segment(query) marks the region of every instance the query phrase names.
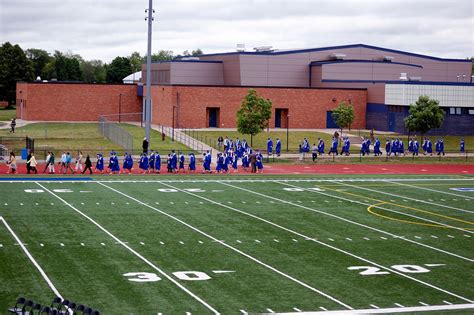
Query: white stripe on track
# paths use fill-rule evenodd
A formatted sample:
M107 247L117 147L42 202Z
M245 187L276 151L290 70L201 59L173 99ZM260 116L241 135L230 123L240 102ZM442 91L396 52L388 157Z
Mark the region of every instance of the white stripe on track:
M294 206L335 218L349 223L369 229L383 234L391 236L410 243L416 244L420 246L434 250L448 255L462 259L467 261L474 262L474 259L469 258L441 249L412 240L406 238L389 232L360 223L329 213L323 211L308 207L296 204L287 201L283 201L286 203L290 203ZM331 197L337 199L355 203L367 206L371 206L372 204L352 200L342 197L314 190L310 190L304 187L294 185L277 181L273 182L290 187L303 189L306 191L323 195ZM270 196L265 196L268 198L275 198ZM232 186L241 189L243 189L236 186ZM260 193L253 192L252 193L258 194ZM380 207L384 210L386 208Z
M219 315L219 312L195 294L186 288L162 270L122 241L90 217L82 212L60 197L39 183L35 182L38 185L55 197L61 201L65 205L72 209L79 214L88 220L109 236L128 250L152 268L169 280L179 288L185 292L203 305L214 313Z
M430 191L443 194L455 196L463 198L472 199L474 199L474 197L462 195L457 194L449 192L438 190L425 187L421 187L419 186L401 183L401 182L390 181L387 183L390 183L397 184L397 185L410 187L423 190ZM474 211L465 210L465 211L470 213L474 213ZM387 182L386 180L382 180L382 182Z
M431 288L439 291L456 297L460 299L470 303L474 303L474 301L436 286L408 275L402 273L398 271L388 267L386 267L370 260L331 245L310 237L303 234L277 224L263 218L257 216L238 209L236 209L212 200L180 189L171 185L163 184L167 186L189 194L208 201L215 204L254 218L260 221L264 222L281 229L304 238L347 255L357 259L373 265L403 277L419 283ZM257 194L271 198L284 203L294 205L298 205L288 201L254 192ZM224 183L220 183L225 185L253 193L252 191L239 187Z
M62 296L49 278L42 268L28 251L14 231L11 228L4 218L0 215L0 220L5 226L15 240L20 246L26 255L39 272L48 285L56 296L64 300ZM73 314L72 310L68 309L68 313L71 315Z
M350 310L354 308L325 293L275 268L240 250L212 236L185 222L178 218L150 205L120 191L102 183L97 183L113 191L138 203L172 219L178 222L196 232L222 245L259 264L298 284L329 299ZM167 184L161 183L164 185L189 194L193 196L199 196L189 192L179 189ZM214 201L210 200L208 201L215 203Z
M440 204L437 204L432 202L421 200L414 198L404 196L386 192L359 186L353 185L347 183L343 183L338 181L333 181L331 182L336 183L345 186L368 191L380 194L388 195L393 197L410 200L435 206L465 212L470 212L467 210L458 208Z

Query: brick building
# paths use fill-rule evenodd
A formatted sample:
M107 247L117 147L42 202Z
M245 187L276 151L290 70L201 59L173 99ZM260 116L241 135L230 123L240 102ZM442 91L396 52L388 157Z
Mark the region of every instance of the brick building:
M403 119L407 116L409 106L422 94L439 100L447 115L443 127L433 132L455 134L474 134L474 87L471 76L472 61L463 59L447 59L360 44L351 45L298 50L275 50L265 46L250 52L240 51L227 53L207 54L190 58L185 57L166 62L152 63L153 123L186 128L219 127L235 127L235 113L249 88L255 88L259 94L273 101L273 115L269 127L284 128L289 115L291 128L315 128L336 127L331 116L331 111L342 101L353 104L356 112L356 121L353 127L404 132ZM87 120L96 120L99 113L118 113L119 97L128 99L122 105L121 112L140 111L144 93L142 85L95 85L47 83L29 84L19 83L17 93L20 117L32 120L64 120L71 108L89 108L89 114L74 116L68 119ZM40 113L47 107L54 105L55 114L49 118ZM142 78L146 78L146 69L142 68Z

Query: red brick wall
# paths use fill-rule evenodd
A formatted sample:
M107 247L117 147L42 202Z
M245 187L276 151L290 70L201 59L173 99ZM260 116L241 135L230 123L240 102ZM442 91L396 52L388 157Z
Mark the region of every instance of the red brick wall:
M17 117L27 120L52 121L96 121L99 115L119 114L119 98L122 93L120 113L136 113L142 111L142 103L141 98L136 95L137 85L81 84L43 83L17 83L17 104L21 104L21 100L23 100L23 106L17 106Z
M183 128L203 128L207 126L206 107L220 107L220 128L236 128L236 113L248 91L249 87L209 87L187 86L152 86L153 105L153 122L172 126L172 109L177 103L177 93L179 93L179 109L175 109L175 126ZM346 102L350 99L355 111L355 120L351 128L365 128L366 124L365 118L367 101L367 90L315 89L273 88L255 88L259 95L272 100L272 116L270 127L274 127L274 120L275 108L287 108L290 116L290 128L326 128L326 112L332 110L342 101ZM282 117L282 128L286 123Z

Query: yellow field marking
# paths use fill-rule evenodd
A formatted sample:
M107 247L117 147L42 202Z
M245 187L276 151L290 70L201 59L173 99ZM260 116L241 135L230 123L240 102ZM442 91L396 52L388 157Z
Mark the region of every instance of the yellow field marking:
M391 202L385 201L378 199L373 198L344 191L333 189L328 188L324 186L320 185L320 187L323 187L329 190L336 191L336 192L345 194L361 198L372 200L378 202L379 204L382 203L392 205L401 208L403 208L415 211L420 212L439 217L446 219L455 221L460 222L465 224L474 225L474 222L466 221L464 220L451 217L429 211L416 208L402 205ZM345 186L340 186L343 187Z
M382 202L377 204L372 205L367 208L367 211L371 214L387 219L404 223L426 226L430 227L445 228L449 228L454 229L461 228L465 230L474 230L474 228L454 227L447 226L436 224L425 223L410 221L408 220L398 219L380 214L373 211L372 208L380 208L379 206L383 204L387 204L386 202Z
M386 204L386 202L380 202L382 203L375 204L368 207L367 210L369 213L383 218L386 219L392 220L404 223L420 225L432 227L446 228L450 228L449 227L441 225L435 224L423 223L419 222L415 222L407 220L398 219L380 214L373 211L372 208L377 207L383 204Z

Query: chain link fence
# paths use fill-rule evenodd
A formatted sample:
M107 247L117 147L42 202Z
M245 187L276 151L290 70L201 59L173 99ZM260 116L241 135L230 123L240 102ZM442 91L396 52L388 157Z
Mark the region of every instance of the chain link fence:
M126 122L140 122L142 125L142 113L123 113L125 114L107 115L99 116L98 123L98 129L100 134L105 137L112 141L121 147L126 151L133 152L134 146L134 139L133 135L128 132L119 125L119 123Z

